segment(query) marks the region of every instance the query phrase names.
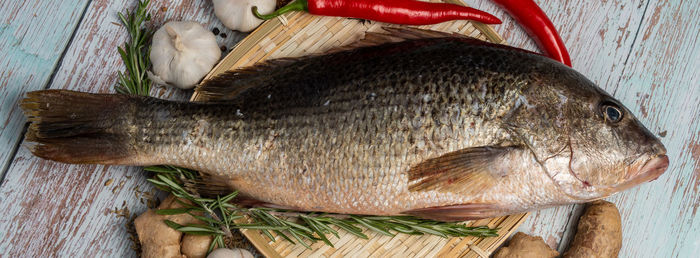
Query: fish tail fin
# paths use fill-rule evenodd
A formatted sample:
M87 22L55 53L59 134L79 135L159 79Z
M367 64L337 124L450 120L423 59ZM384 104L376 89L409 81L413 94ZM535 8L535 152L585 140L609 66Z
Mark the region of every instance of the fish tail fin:
M123 95L86 93L64 90L45 90L26 93L27 97L21 101L21 106L30 123L26 136L26 141L30 142L29 147L32 153L39 157L64 163L85 164L133 164L135 153L132 146L129 146L128 135L119 125L123 121L124 111L128 108L131 97Z

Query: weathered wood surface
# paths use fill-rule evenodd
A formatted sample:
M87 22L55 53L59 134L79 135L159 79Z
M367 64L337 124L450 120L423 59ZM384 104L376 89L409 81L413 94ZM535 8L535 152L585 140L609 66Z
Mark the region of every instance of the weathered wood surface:
M131 256L123 219L105 211L121 207L125 200L128 208L139 212L145 209L131 189L150 189L137 168L62 165L37 159L20 147L12 158L24 121L16 107L21 92L43 88L52 72L56 73L50 88L65 88L96 92L110 92L115 80L115 72L122 69L115 48L124 41L126 32L117 24L116 12L134 5L134 0L107 1L95 0L86 5L73 1L59 4L52 1L1 1L0 13L5 20L0 25L0 93L2 97L1 119L5 120L0 141L0 161L13 159L0 190L0 208L5 214L0 220L0 254L46 255ZM537 1L553 19L570 50L574 67L620 99L654 132L666 132L663 142L668 149L671 162L670 170L656 181L609 198L618 205L622 213L624 236L623 248L620 257L692 257L700 252L700 222L695 218L699 201L700 169L700 44L700 1L599 1L570 0L566 1ZM573 231L581 206L570 205L534 212L520 230L542 236L550 245L564 249ZM154 21L186 19L199 21L223 29L211 12L211 1L154 1ZM502 11L487 1L468 0L467 4L486 10L503 18L505 24L494 27L510 44L535 50L534 44ZM65 48L73 28L82 12L84 16L71 44ZM27 35L21 40L16 28L31 28L37 36ZM164 97L185 98L186 94L171 95L172 91L162 91ZM107 188L103 184L111 177L116 182ZM64 49L66 53L62 63L56 64ZM112 190L122 181L126 182L122 189ZM50 39L58 34L64 35L64 40ZM25 52L35 53L32 58L25 59ZM37 12L37 18L24 12ZM54 44L54 50L49 50L48 44ZM168 5L166 12L159 8Z
M24 127L24 120L18 106L18 101L24 92L41 89L46 86L57 64L80 20L88 0L58 1L29 0L27 1L0 1L0 170L0 180L5 171L20 139L20 135Z
M640 120L654 132L666 132L662 140L668 150L671 163L667 173L654 182L609 198L620 207L623 225L623 248L620 257L698 257L700 253L700 220L696 217L700 202L700 109L700 1L650 1L634 45L618 84L614 91L616 96L636 113Z
M134 193L134 188L149 192L152 188L140 168L116 166L81 166L61 164L38 159L32 156L26 148L19 147L0 189L0 210L4 211L0 223L0 256L53 257L125 257L134 256L125 227L126 219L110 212L125 205L135 213L145 212L146 207ZM116 49L128 38L126 32L119 22L116 13L134 7L136 0L92 0L86 8L75 6L68 10L80 13L86 10L83 20L76 32L71 44L65 51L65 56L57 68L45 67L42 73L51 74L53 70L55 74L49 89L67 89L94 92L113 92L117 71L124 69ZM201 22L208 28L217 27L229 35L225 39L217 37L221 44L230 48L242 35L224 29L214 16L210 1L154 1L151 6L155 26L160 27L161 21L189 19ZM160 90L158 95L167 98L188 99L192 92ZM12 121L20 127L13 132L15 140L21 139L20 132L25 120L17 109ZM13 88L7 96L18 99L26 89L19 82L6 85ZM37 24L43 27L38 35L48 34L54 24L50 19ZM24 75L18 75L17 81L28 80L37 68L28 68ZM35 42L25 48L29 50L41 49L41 44ZM3 5L23 4L15 1L3 1ZM17 103L14 99L9 107L16 108ZM113 179L113 184L105 186L108 179ZM44 85L39 85L30 90L42 89ZM52 17L50 9L44 16ZM3 131L3 138L10 135ZM17 56L22 53L10 53Z

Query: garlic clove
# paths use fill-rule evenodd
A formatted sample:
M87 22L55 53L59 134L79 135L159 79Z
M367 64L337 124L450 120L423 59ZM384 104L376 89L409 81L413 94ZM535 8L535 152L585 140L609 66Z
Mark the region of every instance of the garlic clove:
M274 11L276 6L276 0L213 0L214 6L215 14L222 22L226 27L232 30L237 30L243 32L250 32L262 23L264 21L257 18L252 12L252 7L257 6L260 13L266 14Z
M148 77L153 83L161 85L167 85L168 83L166 82L161 78L150 71L147 71L147 75Z
M173 26L165 25L164 27L170 38L176 50L180 51L180 52L184 51L184 48L180 34L171 27Z
M168 22L154 33L150 57L153 65L152 72L149 76L155 83L175 86L184 89L191 89L208 73L219 60L221 56L221 51L216 41L215 37L211 31L205 29L199 24L195 22L183 21L178 21L174 22Z

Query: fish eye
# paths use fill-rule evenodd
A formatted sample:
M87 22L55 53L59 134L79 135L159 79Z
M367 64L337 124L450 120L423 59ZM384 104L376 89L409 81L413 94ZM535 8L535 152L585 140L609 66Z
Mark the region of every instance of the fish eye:
M619 122L622 118L623 116L623 112L621 108L617 105L611 102L606 102L602 104L601 108L601 112L605 118L607 120L611 122L615 123Z

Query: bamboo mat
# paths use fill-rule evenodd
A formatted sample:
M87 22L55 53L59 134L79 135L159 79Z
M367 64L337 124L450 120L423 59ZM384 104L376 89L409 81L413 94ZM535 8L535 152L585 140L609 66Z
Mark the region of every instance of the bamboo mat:
M518 214L504 217L464 222L468 225L477 226L486 225L499 228L499 237L485 238L468 237L460 238L444 238L436 236L420 236L399 234L393 237L386 236L365 230L367 240L339 231L341 237L328 236L335 247L329 246L320 241L312 245L310 250L299 244L294 245L277 236L275 241L271 241L257 230L242 230L242 232L262 254L268 257L420 257L487 257L510 236L525 219L528 214ZM294 12L284 15L280 18L267 21L242 41L207 75L207 79L229 70L252 65L262 60L285 57L295 57L324 52L335 47L347 45L364 37L366 31L382 31L382 26L396 26L375 22L362 24L359 20L330 17L315 16L300 12ZM428 26L418 26L421 28L447 32L456 32L476 38L502 44L504 41L489 27L482 24L463 21L454 21ZM195 102L198 98L196 92L190 99ZM448 2L463 4L454 0Z

